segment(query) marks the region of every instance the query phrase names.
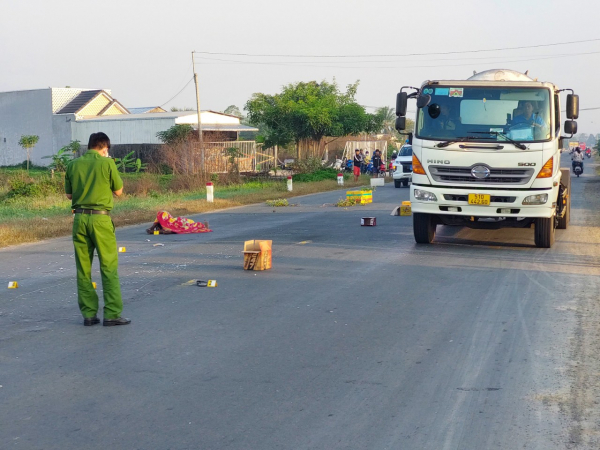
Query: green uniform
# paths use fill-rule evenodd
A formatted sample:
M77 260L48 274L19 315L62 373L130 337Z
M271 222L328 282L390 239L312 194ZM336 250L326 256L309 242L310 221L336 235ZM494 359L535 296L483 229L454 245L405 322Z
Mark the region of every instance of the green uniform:
M109 215L77 213L74 215L73 232L73 239L77 272L78 303L84 319L96 316L98 309L98 296L92 284L91 269L94 250L98 253L102 281L104 302L104 319L112 319L119 318L123 307L118 274L118 256L114 225ZM113 159L101 156L96 150L88 150L85 154L69 163L65 178L65 192L72 195L72 209L110 211L113 207L113 192L119 190L124 186Z

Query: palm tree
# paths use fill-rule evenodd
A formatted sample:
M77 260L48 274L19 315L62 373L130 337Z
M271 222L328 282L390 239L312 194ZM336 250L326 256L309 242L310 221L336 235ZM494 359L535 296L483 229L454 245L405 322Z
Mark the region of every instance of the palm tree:
M395 131L395 123L396 117L394 108L388 107L381 107L376 110L376 114L381 116L383 119L383 127L381 131L384 134L394 135Z

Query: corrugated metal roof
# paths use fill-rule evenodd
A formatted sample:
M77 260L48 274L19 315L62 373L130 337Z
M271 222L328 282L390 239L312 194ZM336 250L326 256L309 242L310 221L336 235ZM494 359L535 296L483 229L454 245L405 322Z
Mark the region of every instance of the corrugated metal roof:
M56 113L59 114L75 114L99 93L103 90L91 90L89 91L83 91Z
M148 113L138 114L130 114L107 116L92 116L78 117L77 121L82 122L127 121L174 119L185 116L191 116L196 118L197 115L194 111L192 115L189 111L181 111L177 112L159 113L146 114ZM202 129L206 131L258 131L258 129L250 126L239 124L228 124L202 123ZM195 126L197 125L193 123L189 125Z
M246 131L259 131L259 129L253 127L240 124L208 124L210 123L204 124L203 122L202 127L202 131L224 131L222 132L231 131L239 132Z
M192 116L196 117L197 113L194 111L181 111L177 112L156 113L148 114L144 113L140 114L130 114L110 116L88 116L78 117L78 120L92 121L93 120L154 120L168 118L176 118L184 116Z
M152 106L150 107L142 107L128 108L129 112L132 114L143 114L158 108L161 108L157 106Z

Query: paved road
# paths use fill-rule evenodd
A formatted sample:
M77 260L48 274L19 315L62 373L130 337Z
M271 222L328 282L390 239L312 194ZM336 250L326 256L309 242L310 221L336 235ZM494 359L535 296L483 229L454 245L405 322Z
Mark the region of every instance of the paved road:
M0 289L0 448L5 449L347 449L532 449L599 448L598 381L598 293L600 269L597 191L600 181L587 163L585 177L573 180L572 225L558 233L554 249L533 248L533 230L478 231L439 227L439 239L431 246L414 245L411 218L389 216L391 209L408 197L408 190L386 185L375 192L373 205L344 210L329 206L344 194L340 191L296 198L297 207L275 209L257 205L206 215L215 233L196 236L147 236L142 225L117 230L118 241L128 251L120 257L126 316L134 319L131 327L82 327L76 304L73 257L70 241L64 238L0 250L0 281L18 280L19 290ZM259 273L242 271L241 249L244 239L274 240L273 270ZM195 279L217 279L217 289L185 285ZM376 215L377 227L359 227L360 216Z

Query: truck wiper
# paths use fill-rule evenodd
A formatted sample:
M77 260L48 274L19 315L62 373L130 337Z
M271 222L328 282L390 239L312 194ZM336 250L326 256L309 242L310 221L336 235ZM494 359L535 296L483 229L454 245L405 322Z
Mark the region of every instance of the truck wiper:
M457 137L450 140L445 141L441 142L436 145L439 148L446 147L454 143L471 140L471 139L475 138L472 136L466 136L462 137Z
M518 148L522 150L528 149L525 145L518 142L510 138L505 134L501 132L492 131L482 132L477 131L473 131L469 133L478 134L485 134L498 136L502 137L514 145Z

